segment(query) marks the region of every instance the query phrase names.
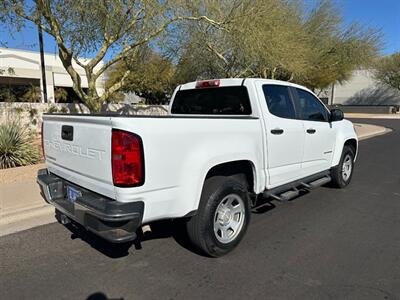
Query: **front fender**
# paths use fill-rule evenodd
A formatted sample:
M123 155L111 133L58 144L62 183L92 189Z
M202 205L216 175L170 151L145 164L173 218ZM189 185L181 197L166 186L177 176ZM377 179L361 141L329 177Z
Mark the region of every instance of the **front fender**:
M353 123L347 120L345 120L338 122L334 122L332 123L335 128L336 126L336 133L337 131L336 137L334 154L332 160L332 167L336 166L339 164L345 143L349 140L355 140L357 144L357 149L358 151L358 138L353 126ZM356 152L356 157L358 152L357 150Z

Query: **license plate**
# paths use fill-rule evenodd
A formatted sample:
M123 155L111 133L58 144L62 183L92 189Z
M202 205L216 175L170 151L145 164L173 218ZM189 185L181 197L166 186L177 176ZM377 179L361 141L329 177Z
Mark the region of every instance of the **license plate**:
M77 198L82 196L82 193L78 190L70 186L67 186L67 197L70 202L75 202Z

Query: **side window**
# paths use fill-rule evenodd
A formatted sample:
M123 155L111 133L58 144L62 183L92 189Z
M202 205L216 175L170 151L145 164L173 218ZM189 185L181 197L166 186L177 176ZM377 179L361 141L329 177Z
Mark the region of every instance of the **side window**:
M304 90L296 88L298 95L299 102L299 106L301 111L303 120L314 121L328 121L328 115L327 111L323 105L315 96L308 92Z
M269 112L274 115L282 118L286 118L295 119L296 117L294 106L290 96L288 87L279 85L263 85L263 90Z

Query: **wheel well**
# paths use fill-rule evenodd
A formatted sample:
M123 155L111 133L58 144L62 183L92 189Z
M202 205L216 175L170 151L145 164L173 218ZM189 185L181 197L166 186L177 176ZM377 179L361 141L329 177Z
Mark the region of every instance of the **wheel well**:
M355 153L354 154L358 153L357 152L357 141L354 139L350 139L346 141L344 145L345 146L351 146L354 150Z
M209 170L206 176L206 179L210 177L219 175L226 176L231 176L236 178L241 181L245 181L245 183L250 191L254 191L254 170L253 165L251 161L243 160L238 161L234 161L220 164L215 166Z

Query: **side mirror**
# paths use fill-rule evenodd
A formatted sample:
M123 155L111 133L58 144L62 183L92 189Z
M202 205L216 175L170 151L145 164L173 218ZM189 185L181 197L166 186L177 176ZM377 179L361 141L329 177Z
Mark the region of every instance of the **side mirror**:
M332 122L336 121L340 121L344 119L344 113L339 109L332 109L330 112L330 121Z

